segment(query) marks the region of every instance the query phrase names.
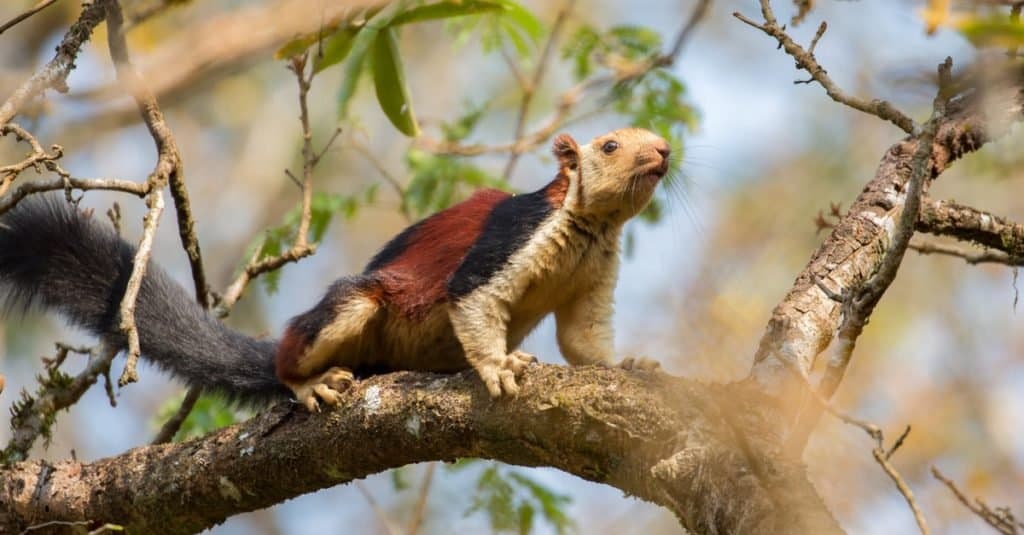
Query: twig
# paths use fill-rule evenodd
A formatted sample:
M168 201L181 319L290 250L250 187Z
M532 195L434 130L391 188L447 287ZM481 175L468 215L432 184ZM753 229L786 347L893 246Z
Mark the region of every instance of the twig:
M58 145L51 146L52 153L47 153L35 137L13 122L0 126L0 138L13 134L17 141L27 143L31 149L31 153L20 162L0 167L0 195L4 195L10 186L20 173L31 167L38 173L47 162L53 162L63 157L63 148Z
M413 515L407 531L407 535L416 535L421 527L425 516L427 498L429 494L436 467L436 463L431 462L427 465L416 503L413 511Z
M311 66L307 76L308 52L292 58L289 68L295 74L299 88L300 122L302 130L303 144L302 150L303 160L303 174L301 182L301 214L297 231L290 248L277 256L259 259L259 248L239 275L228 287L219 300L216 309L217 314L222 317L226 315L251 281L260 275L301 259L314 253L318 244L308 244L309 229L312 216L312 180L313 170L340 133L337 129L320 152L315 152L312 143L312 131L310 125L307 98L315 74Z
M975 498L975 504L971 502L952 480L940 472L934 465L931 469L933 477L945 484L961 503L998 532L1005 535L1016 535L1024 529L1024 524L1017 520L1008 508L1000 507L993 510L988 504L979 498Z
M143 234L133 259L133 267L119 307L120 321L119 328L127 340L127 361L117 384L122 387L139 379L135 368L141 352L138 330L135 320L135 307L137 298L148 263L159 218L164 208L164 202L162 192L158 189L151 192L147 197L147 206L150 210L144 217Z
M1024 258L1014 258L1001 251L987 249L979 251L971 251L947 244L931 241L921 241L911 242L908 248L923 255L936 254L960 258L969 264L974 265L984 263L996 263L1011 266L1024 266Z
M0 214L9 210L25 197L33 193L61 190L107 190L128 193L141 197L146 195L151 191L150 184L118 179L102 178L91 179L73 178L57 165L53 170L61 176L46 180L37 180L21 184L6 196L0 199Z
M355 481L354 485L367 501L371 508L377 516L388 535L398 535L400 531L394 521L393 522L361 481Z
M928 535L930 532L923 514L916 502L915 498L912 491L900 475L891 464L884 452L881 448L876 448L871 451L875 459L885 472L893 481L897 488L904 498L911 510L920 531L923 535Z
M711 4L711 0L699 0L687 21L682 29L677 35L669 52L661 56L657 63L663 67L672 65L682 51L685 45L689 40L698 24L705 16Z
M405 187L398 178L394 176L372 152L372 151L357 139L352 138L348 145L370 162L380 175L383 180L392 188L399 200L399 209L406 221L412 223L414 219L407 202L406 197L407 192Z
M112 343L101 343L98 348L88 349L89 361L84 370L69 381L57 381L41 380L39 387L34 395L22 394L22 400L11 409L11 421L12 437L2 453L2 462L9 463L24 460L35 441L41 435L48 434L56 413L76 403L87 390L102 376L109 381L108 374L112 360L119 351L118 346ZM78 352L78 348L69 348L65 346L58 349L58 353L69 349ZM49 367L48 374L61 373L54 367ZM112 392L108 386L108 394L113 405Z
M53 89L62 93L67 92L66 78L74 67L74 61L82 46L89 38L93 30L105 17L105 4L103 0L99 0L84 5L81 15L66 33L58 46L56 55L49 63L35 73L10 96L0 107L0 125L8 123L26 102L40 95L47 89Z
M669 52L618 70L606 76L598 76L581 81L559 95L554 112L533 132L520 136L508 143L491 145L479 144L462 144L458 142L434 140L424 134L415 139L416 147L437 154L467 157L485 154L519 154L530 151L544 143L560 129L569 122L571 113L589 92L601 87L638 80L656 69L669 67L674 64L692 34L694 29L706 13L711 0L701 0L695 8L674 40L673 45Z
M174 437L194 407L202 392L201 388L195 387L191 387L188 391L180 406L173 416L162 425L160 430L151 442L152 445L166 443L172 441Z
M16 16L4 24L0 25L0 34L53 4L58 0L42 0L35 5L35 6Z
M574 6L576 0L566 0L558 11L532 77L528 82L520 81L522 88L522 96L518 112L514 134L514 139L521 139L524 134L530 105L540 85L552 57L552 52L559 37L566 21ZM508 180L515 167L521 153L512 151L502 174L503 180Z
M108 46L119 80L126 84L132 95L155 143L158 153L157 163L146 181L150 190L146 197L146 203L149 211L144 218L143 234L133 260L133 267L120 306L120 328L127 340L127 361L118 382L122 386L138 380L136 365L141 352L138 331L134 315L136 301L148 263L157 226L164 207L164 201L161 189L181 173L180 156L172 135L154 97L145 87L140 76L131 63L123 31L123 14L118 0L97 0L106 7L108 29ZM194 253L199 254L197 245ZM191 224L191 218L186 223Z
M909 424L889 449L885 448L884 434L880 427L875 424L857 418L847 414L833 407L829 401L813 388L807 379L796 367L794 363L780 355L776 348L770 352L805 390L811 399L815 401L820 410L829 413L844 422L859 428L875 441L875 445L872 449L872 456L894 483L908 504L922 535L928 535L929 531L926 521L909 486L889 461L891 457L902 445L911 431Z
M811 78L823 87L830 98L847 106L891 122L909 134L916 134L916 126L913 120L888 102L880 99L866 100L848 95L839 88L816 60L813 54L813 50L824 31L825 25L820 26L818 33L812 43L810 51L806 50L794 41L777 22L770 4L770 0L760 0L761 11L764 19L764 24L757 23L738 12L733 13L734 17L774 38L779 44L796 62L796 68L804 70L810 74Z

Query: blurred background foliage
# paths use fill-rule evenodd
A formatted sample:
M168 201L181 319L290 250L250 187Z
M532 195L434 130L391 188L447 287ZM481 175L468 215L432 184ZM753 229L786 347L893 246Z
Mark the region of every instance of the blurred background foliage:
M396 3L332 21L319 17L325 0L259 2L126 0L134 58L154 86L182 151L209 275L217 290L253 255L272 255L288 245L297 227L299 191L283 171L301 167L296 87L285 58L308 50L318 71L310 97L315 145L322 146L340 126L341 134L316 169L312 239L322 243L316 255L254 284L226 321L245 332L272 337L289 317L307 308L332 278L358 270L380 245L403 226L487 186L522 192L542 186L555 173L546 138L511 166L507 149L468 156L444 147L505 146L514 140L524 91L544 55L563 2L480 0ZM754 2L718 0L674 64L638 77L623 76L664 55L695 4L692 0L624 3L607 0L579 0L565 18L523 120L527 135L549 123L571 88L603 77L558 125L580 141L626 125L646 126L672 141L677 166L642 219L631 223L617 301L618 352L658 357L670 372L715 382L743 378L768 316L821 239L813 218L836 202L844 209L872 175L883 150L901 137L889 124L838 106L813 85L793 85L792 61L763 36L730 17L737 9L753 15ZM895 458L937 533L976 533L987 529L927 473L934 463L969 491L1024 514L1024 321L1015 306L1016 272L1003 266L969 266L957 259L909 254L897 280L874 313L835 404L896 434L909 423L914 430ZM552 470L518 468L467 459L438 471L424 466L408 467L229 520L217 533L398 532L416 516L425 482L429 483L421 532L676 533L679 525L666 511ZM781 19L805 17L791 32L806 44L823 18L831 27L816 50L819 60L848 92L887 98L920 119L930 110L934 64L949 54L962 69L986 49L1024 46L1024 30L1002 1L774 2ZM65 146L65 167L77 175L142 179L153 161L152 149L130 100L115 90L102 25L69 80L71 93L40 100L21 119L45 143ZM851 533L911 532L914 523L901 498L870 456L870 442L861 431L825 418L804 455L817 488ZM178 405L184 393L152 367L142 369L142 384L121 389L115 410L98 387L58 420L49 447L33 453L44 458L96 459L144 443ZM1023 135L1016 132L952 167L933 187L932 196L957 200L1024 221ZM0 363L8 382L0 402L10 406L21 388L32 388L40 356L52 353L52 340L87 341L55 320L32 314L0 325ZM0 89L8 93L46 59L81 6L63 0L0 36ZM274 41L244 23L250 14L274 10L319 21L313 31ZM246 416L204 397L178 436L185 439ZM189 268L167 214L154 255L183 284L190 285ZM548 321L526 343L545 361L561 363ZM138 237L143 206L121 199L127 236ZM17 0L0 6L3 21L35 2ZM117 197L91 191L85 204L105 209ZM23 148L2 140L1 161L15 160Z

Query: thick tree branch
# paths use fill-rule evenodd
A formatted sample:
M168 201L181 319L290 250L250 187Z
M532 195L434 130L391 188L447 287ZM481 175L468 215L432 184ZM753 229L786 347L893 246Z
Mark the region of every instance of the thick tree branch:
M472 371L453 376L401 373L375 377L353 387L337 410L314 415L285 405L245 422L190 442L143 447L90 463L67 460L50 465L42 461L22 462L0 474L0 531L17 532L40 519L115 523L139 533L191 533L214 525L234 514L266 507L297 495L351 481L391 468L422 461L480 457L526 466L552 466L667 507L678 515L686 528L696 533L840 533L798 464L776 456L774 406L749 383L711 386L673 377L594 367L570 367L536 366L527 372L518 399L493 402Z
M923 136L919 134L908 137L891 147L884 155L875 175L815 253L786 296L776 307L756 354L751 376L772 392L787 398L787 411L798 412L803 402L799 389L790 388L792 384L779 360L767 357L773 354L794 364L802 375L807 376L816 358L830 343L841 319L840 305L831 298L867 280L878 270L888 243L892 243L898 219L904 208L913 157L917 152ZM992 139L1003 135L1012 123L1021 119L1020 87L994 88L986 94L985 106L980 106L977 98L958 97L950 102L944 119L939 122L932 145L927 175L931 180L964 154L975 151Z

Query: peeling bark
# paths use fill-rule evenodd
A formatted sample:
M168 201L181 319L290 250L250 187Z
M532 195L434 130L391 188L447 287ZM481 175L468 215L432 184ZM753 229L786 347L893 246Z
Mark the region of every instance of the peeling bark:
M51 465L40 460L17 463L0 474L0 533L16 533L33 524L54 520L120 524L137 533L189 533L215 525L232 515L265 507L303 494L411 463L475 456L525 466L552 466L594 482L607 484L672 510L687 529L696 533L841 533L805 475L803 465L778 455L776 406L750 382L725 385L709 385L671 376L592 367L569 368L547 365L529 369L518 398L492 402L473 373L446 376L399 372L358 383L337 410L315 415L284 404L242 423L189 442L142 447L88 464L67 459Z
M809 375L817 357L831 342L840 321L840 306L815 284L816 278L836 294L862 283L877 269L889 244L906 199L906 185L911 173L911 160L917 148L920 136L907 137L890 147L883 156L873 179L868 183L825 241L819 246L787 294L774 310L758 348L750 376L769 393L783 399L783 411L792 415L805 404L804 385L790 375L794 370L805 376ZM997 95L990 93L985 95L984 107L980 105L980 98L961 98L950 103L946 121L942 122L934 139L929 178L929 183L963 155L980 149L984 144L1004 134L1014 122L1021 120L1021 96L1019 87L1012 87Z

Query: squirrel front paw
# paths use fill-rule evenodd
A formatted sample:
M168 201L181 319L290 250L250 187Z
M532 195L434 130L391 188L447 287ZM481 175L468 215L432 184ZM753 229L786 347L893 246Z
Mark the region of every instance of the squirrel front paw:
M658 361L644 357L625 357L618 365L618 367L627 370L636 370L652 372L653 371L658 371L661 369L661 365Z
M293 391L298 402L302 404L311 412L320 412L320 401L330 406L335 406L339 404L342 398L341 394L350 388L355 382L353 374L350 370L339 367L332 367L320 375L311 378L299 385L288 385Z
M509 354L501 357L488 357L484 359L475 367L492 398L499 398L503 395L516 396L519 390L516 380L528 366L537 362L536 357L528 353L517 350Z

